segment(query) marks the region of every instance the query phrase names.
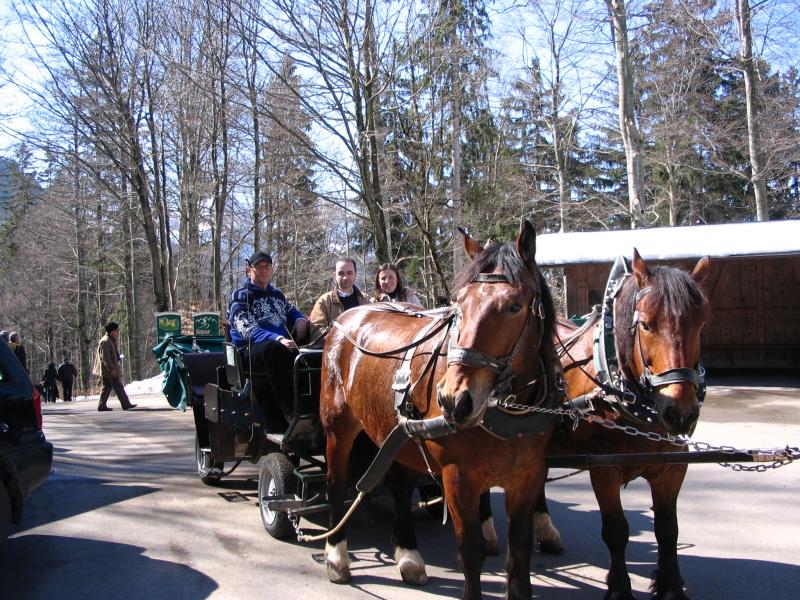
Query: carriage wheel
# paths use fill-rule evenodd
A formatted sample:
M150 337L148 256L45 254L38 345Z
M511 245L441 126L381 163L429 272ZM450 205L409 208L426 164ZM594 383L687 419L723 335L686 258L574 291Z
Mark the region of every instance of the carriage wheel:
M11 520L11 504L8 492L4 483L0 480L0 556L2 556L6 548L8 535L10 530Z
M267 532L276 539L283 539L292 535L294 529L286 511L275 511L267 508L265 500L272 496L280 496L293 493L295 489L294 474L294 464L282 453L274 452L267 455L262 462L259 477L259 505L262 521Z
M197 472L202 482L208 485L217 485L223 475L224 469L224 462L217 462L213 460L213 455L211 456L210 465L206 454L202 452L197 435L195 441L195 449Z

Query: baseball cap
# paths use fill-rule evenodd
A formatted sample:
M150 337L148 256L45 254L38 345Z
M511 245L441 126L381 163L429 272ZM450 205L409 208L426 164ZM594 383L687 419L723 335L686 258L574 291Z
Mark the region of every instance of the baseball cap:
M255 266L258 262L263 261L267 261L270 265L273 262L271 257L269 254L262 251L257 251L252 254L247 261L248 266Z

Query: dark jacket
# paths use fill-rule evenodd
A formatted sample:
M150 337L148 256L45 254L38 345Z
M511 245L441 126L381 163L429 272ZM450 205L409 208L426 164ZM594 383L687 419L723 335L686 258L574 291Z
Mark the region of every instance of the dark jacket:
M27 369L28 371L26 352L24 347L21 343L15 342L9 342L10 347L12 348L13 352L19 361L27 373Z
M55 364L51 362L47 366L42 378L43 383L50 385L55 383L58 377L57 370Z
M287 300L281 291L269 284L266 290L248 281L245 286L233 292L229 306L229 320L231 327L231 341L237 346L243 346L248 343L257 343L269 340L276 340L280 337L287 336L297 320L306 319L305 315Z
M59 365L57 370L58 378L62 382L67 384L71 384L77 375L77 371L74 365L68 361L64 361Z

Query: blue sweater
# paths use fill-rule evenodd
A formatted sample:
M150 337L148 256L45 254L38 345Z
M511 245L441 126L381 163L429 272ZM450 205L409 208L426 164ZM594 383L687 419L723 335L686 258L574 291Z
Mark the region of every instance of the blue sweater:
M231 327L231 340L238 347L270 340L276 340L282 336L286 336L297 320L306 319L305 315L287 300L282 292L270 284L266 290L259 287L248 281L245 286L233 292L229 306L229 320Z

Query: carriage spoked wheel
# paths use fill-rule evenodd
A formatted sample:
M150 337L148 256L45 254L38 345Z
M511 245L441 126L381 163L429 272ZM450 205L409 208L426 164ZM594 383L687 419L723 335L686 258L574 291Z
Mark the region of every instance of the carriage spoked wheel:
M224 462L218 462L213 460L213 456L203 452L199 443L197 435L195 441L195 449L197 472L202 482L208 485L217 485L224 474Z
M265 456L261 463L258 488L260 513L264 527L271 536L277 539L283 539L292 535L294 529L286 511L271 510L266 507L266 499L272 496L280 496L294 493L296 487L294 479L294 464L283 454L276 451Z

